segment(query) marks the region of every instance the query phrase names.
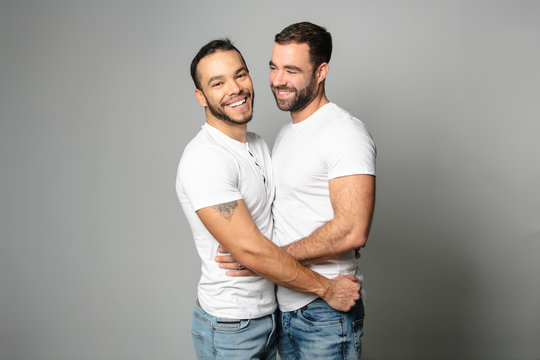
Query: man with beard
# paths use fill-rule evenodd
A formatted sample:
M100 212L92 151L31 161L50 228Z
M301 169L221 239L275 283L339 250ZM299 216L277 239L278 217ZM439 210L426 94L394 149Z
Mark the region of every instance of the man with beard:
M277 136L272 153L272 160L276 185L276 196L273 204L274 226L274 241L296 259L327 278L332 278L342 274L357 274L359 249L365 246L373 216L375 193L375 146L364 124L344 110L328 100L325 93L325 84L332 48L331 34L318 25L304 22L288 26L276 35L270 65L270 85L279 109L290 112L292 122L283 126ZM336 311L315 295L302 293L279 286L277 292L280 314L279 353L282 359L360 359L364 312L363 302L360 298L353 308L346 312Z
M197 300L192 319L192 334L195 349L198 359L274 359L276 354L276 331L274 282L291 289L323 298L329 305L338 310L348 311L359 297L360 286L355 275L346 275L330 280L303 266L269 240L274 232L270 206L275 193L269 151L264 141L255 134L247 132L247 123L252 119L253 97L253 85L243 56L227 39L213 41L202 47L191 63L191 74L196 87L195 94L198 101L205 109L206 121L201 130L186 147L179 164L176 186L178 196L193 233L195 243L202 263ZM221 243L242 265L226 272L214 261ZM227 275L248 268L260 276L232 277Z

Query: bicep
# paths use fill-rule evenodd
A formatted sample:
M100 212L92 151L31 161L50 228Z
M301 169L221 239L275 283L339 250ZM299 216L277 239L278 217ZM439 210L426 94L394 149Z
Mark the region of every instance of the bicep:
M352 175L334 178L329 181L330 200L334 211L334 218L344 222L348 226L360 226L358 225L368 226L371 221L375 200L375 176L363 174Z
M238 251L246 250L249 246L250 241L257 238L262 235L255 224L247 207L244 201L240 199L199 209L196 213L204 225L216 240L223 245L234 255Z

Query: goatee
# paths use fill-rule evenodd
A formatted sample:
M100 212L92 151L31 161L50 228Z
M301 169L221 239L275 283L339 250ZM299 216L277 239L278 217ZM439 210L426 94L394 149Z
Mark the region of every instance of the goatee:
M254 94L245 93L241 93L238 95L243 95L247 96L246 101L251 101L251 113L246 117L240 120L236 120L232 118L221 108L227 105L221 104L217 107L211 103L207 100L207 105L208 109L213 116L218 119L235 125L242 125L246 124L251 121L253 114Z
M280 110L294 112L299 111L303 109L310 103L311 103L316 96L315 88L317 83L312 79L305 88L299 90L295 88L283 86L275 86L271 85L272 92L276 101L277 106ZM290 100L283 100L278 98L276 93L280 90L285 90L294 92L295 96Z

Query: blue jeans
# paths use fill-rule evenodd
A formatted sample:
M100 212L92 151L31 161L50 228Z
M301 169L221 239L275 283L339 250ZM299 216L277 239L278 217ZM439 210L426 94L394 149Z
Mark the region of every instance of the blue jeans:
M355 306L348 312L340 312L333 309L322 299L318 298L301 309L289 312L281 312L278 319L279 325L279 340L278 348L281 359L286 360L313 360L317 359L332 360L341 360L360 359L361 353L361 341L364 316L364 308L362 300L358 300Z
M195 306L192 319L192 338L196 354L198 360L221 359L226 360L233 359L244 360L248 359L261 360L272 360L276 358L277 348L277 330L276 313L259 318L242 320L226 318L219 318L206 313L200 306Z

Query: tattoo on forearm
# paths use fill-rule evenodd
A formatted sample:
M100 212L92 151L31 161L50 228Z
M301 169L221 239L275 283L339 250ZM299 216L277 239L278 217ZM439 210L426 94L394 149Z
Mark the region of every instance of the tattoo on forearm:
M212 208L219 212L226 220L230 220L232 217L237 206L238 206L238 202L237 201L233 201L231 202L225 203L212 206Z

